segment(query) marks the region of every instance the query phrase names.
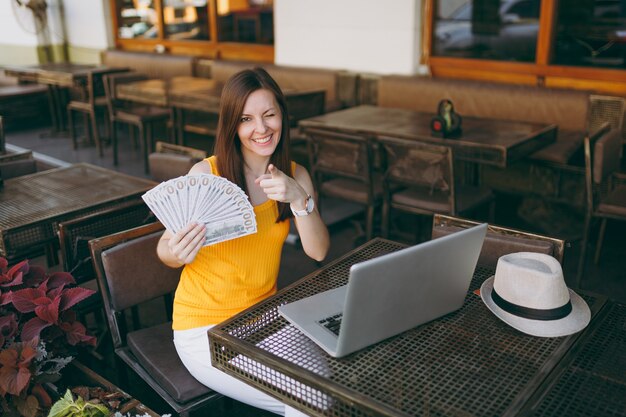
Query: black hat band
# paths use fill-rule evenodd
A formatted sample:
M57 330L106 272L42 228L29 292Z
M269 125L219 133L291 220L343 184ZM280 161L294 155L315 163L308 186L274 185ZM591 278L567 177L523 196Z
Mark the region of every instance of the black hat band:
M513 315L528 319L537 320L543 320L545 321L562 319L571 313L572 309L572 305L570 300L562 306L551 309L537 309L526 307L512 303L500 297L494 288L493 288L491 297L495 304L503 310Z

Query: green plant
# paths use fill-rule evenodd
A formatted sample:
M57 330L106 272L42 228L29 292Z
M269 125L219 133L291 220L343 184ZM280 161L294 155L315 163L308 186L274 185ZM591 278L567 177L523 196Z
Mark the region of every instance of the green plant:
M50 407L52 401L42 384L58 380L61 376L60 372L73 358L73 348L80 344L96 345L96 338L86 334L85 326L76 319L76 314L70 308L91 295L94 291L73 286L75 280L69 273L59 272L48 274L41 267L30 266L28 261L20 262L9 269L7 259L0 257L0 407L3 417L23 416L28 417L36 417L45 408Z
M72 392L68 389L63 397L53 404L47 417L107 417L110 415L110 411L105 405L83 400L82 396L77 396L75 400Z

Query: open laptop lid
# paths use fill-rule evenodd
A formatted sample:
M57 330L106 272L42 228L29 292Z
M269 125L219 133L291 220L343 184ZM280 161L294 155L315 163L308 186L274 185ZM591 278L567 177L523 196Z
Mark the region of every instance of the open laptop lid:
M487 224L482 224L471 228L357 264L351 267L341 329L337 346L337 356L342 356L442 316L456 310L462 306L472 278L487 230Z

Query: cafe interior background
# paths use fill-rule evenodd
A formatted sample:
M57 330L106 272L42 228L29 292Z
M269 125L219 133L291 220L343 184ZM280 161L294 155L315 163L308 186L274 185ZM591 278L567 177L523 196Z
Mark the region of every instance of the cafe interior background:
M610 107L626 98L626 0L396 0L389 2L374 0L320 0L316 1L266 0L31 0L31 4L42 7L25 7L26 1L8 0L0 3L0 66L30 65L57 62L99 65L102 51L113 49L157 54L194 56L206 60L249 61L280 66L342 70L359 78L355 104L376 104L378 78L390 74L486 81L497 83L589 91ZM526 217L519 223L520 201L515 199L508 205L499 203L496 220L507 225L558 236L575 242L580 240L584 215L558 206L532 206L524 208Z
M26 1L6 0L0 2L0 66L19 66L58 62L100 65L102 51L114 49L159 54L190 55L209 60L253 61L261 64L342 70L359 76L358 102L376 105L378 77L390 74L486 81L498 83L590 91L610 105L626 99L626 0L315 0L29 0L43 7L38 15L25 6ZM503 200L499 202L496 220L505 226L520 227L532 232L556 235L567 240L565 270L571 283L576 272L584 216L581 211L557 205L527 206L524 215L520 214L520 199ZM624 225L615 222L607 233L602 263L598 266L588 261L585 289L602 293L622 302L626 301L626 286L624 282ZM333 244L331 259L353 249L356 241L349 227L330 231ZM294 280L320 266L312 262L303 271L301 254L294 254L289 268ZM7 141L30 134L26 131L8 132Z

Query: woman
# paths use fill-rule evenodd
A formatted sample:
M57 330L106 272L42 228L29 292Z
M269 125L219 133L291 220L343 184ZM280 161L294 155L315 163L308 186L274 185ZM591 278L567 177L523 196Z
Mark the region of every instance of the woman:
M173 267L185 266L175 295L173 320L174 340L178 354L190 373L202 383L216 391L245 403L280 414L298 414L275 399L211 367L207 329L275 293L281 252L289 230L289 219L293 214L305 254L318 261L323 260L327 253L329 244L328 232L313 202L314 191L311 179L305 168L292 162L289 157L289 126L285 98L276 82L261 68L238 72L227 81L222 93L215 151L215 155L197 163L188 174L210 173L224 177L236 184L248 194L256 216L258 233L204 247L205 226L201 224L190 224L175 234L165 231L157 247L159 258L167 265Z

